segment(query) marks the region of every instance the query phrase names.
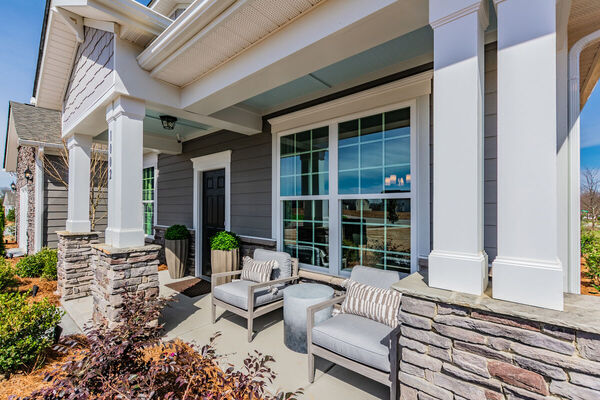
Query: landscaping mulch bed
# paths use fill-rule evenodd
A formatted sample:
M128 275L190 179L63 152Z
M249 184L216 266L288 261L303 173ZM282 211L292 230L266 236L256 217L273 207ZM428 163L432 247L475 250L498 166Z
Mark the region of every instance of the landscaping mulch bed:
M600 296L600 294L591 284L591 279L587 277L586 273L587 271L587 266L584 258L582 256L581 261L581 294L589 295Z
M50 281L39 278L18 278L20 282L17 290L20 292L24 292L28 291L32 289L34 285L37 285L39 289L35 298L31 298L32 301L40 300L45 297L49 300L49 302L55 305L60 305L60 296L56 293L57 289L57 281Z
M34 391L43 387L47 384L44 380L46 374L54 370L67 360L75 355L79 348L72 348L66 353L59 352L55 350L51 349L47 352L44 365L39 369L28 372L16 373L12 375L6 380L0 382L0 400L7 400L11 395L19 397L28 396ZM81 335L71 337L84 344L85 342L85 337Z

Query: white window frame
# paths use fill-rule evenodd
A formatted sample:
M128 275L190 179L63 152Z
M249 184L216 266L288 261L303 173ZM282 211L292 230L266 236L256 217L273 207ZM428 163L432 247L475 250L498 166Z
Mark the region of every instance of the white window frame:
M203 197L202 188L202 172L220 169L225 169L225 230L231 231L231 218L230 214L231 206L231 157L232 149L220 152L194 158L190 160L193 164L193 228L195 232L195 276L210 280L210 277L202 275L200 259L202 259L203 251L203 244L201 239L202 221L202 212L201 201Z
M153 212L153 226L157 226L158 202L158 165L158 153L148 153L143 156L143 170L149 168L154 168L154 192L153 201L154 205ZM151 239L155 238L155 234L147 235L146 233L145 237ZM144 200L141 202L144 203Z
M430 138L430 101L432 72L427 72L316 106L269 120L272 127L272 231L276 239L278 251L283 249L283 200L329 200L329 268L300 263L301 268L336 276L348 276L350 272L341 270L341 225L340 204L342 199L411 199L411 273L418 270L419 259L429 255L431 242L430 233ZM408 107L410 108L411 168L411 175L417 179L411 179L411 191L406 193L364 194L338 194L338 123ZM329 195L280 196L280 137L325 126L329 126Z

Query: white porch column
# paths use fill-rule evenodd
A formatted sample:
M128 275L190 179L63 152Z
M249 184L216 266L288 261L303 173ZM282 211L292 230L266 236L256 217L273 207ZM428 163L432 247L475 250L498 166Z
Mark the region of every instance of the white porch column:
M107 107L106 117L108 122L109 144L108 201L108 226L106 232L106 243L117 248L144 246L142 194L143 142L143 121L145 114L145 102L135 99L121 96Z
M434 87L433 102L434 106L433 217L433 250L429 257L429 286L479 295L483 293L488 283L488 258L483 246L483 126L484 64L484 30L489 22L487 0L430 0L430 23L434 30Z
M495 298L559 310L563 310L563 277L562 266L558 258L557 239L557 164L556 2L545 0L495 0L498 19L498 255L493 264L493 294Z
M43 229L44 197L44 147L39 146L36 153L35 164L35 210L34 251L37 252L41 250L43 243L42 229Z
M90 232L89 206L90 202L89 196L90 190L90 157L92 142L91 136L78 134L74 134L67 140L67 146L69 153L68 192L68 217L66 223L66 230L70 232Z

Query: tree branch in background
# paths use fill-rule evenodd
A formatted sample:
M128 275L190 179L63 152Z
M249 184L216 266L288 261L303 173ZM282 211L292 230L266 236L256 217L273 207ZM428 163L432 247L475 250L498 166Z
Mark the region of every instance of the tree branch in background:
M91 229L94 230L97 224L106 217L107 212L99 213L99 209L106 197L108 171L106 159L107 149L106 145L95 143L91 147L90 162L90 219ZM66 141L63 140L62 147L59 151L58 155L44 153L43 159L44 171L51 179L65 187L68 191L68 179L69 153Z
M582 171L581 196L580 194L582 217L591 222L591 228L595 229L598 222L598 217L600 217L600 175L598 170L585 167ZM585 217L583 217L583 211L585 211Z

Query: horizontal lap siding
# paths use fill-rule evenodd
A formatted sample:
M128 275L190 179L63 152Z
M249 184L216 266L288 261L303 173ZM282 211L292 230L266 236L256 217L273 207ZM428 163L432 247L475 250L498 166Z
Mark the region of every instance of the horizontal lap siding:
M497 255L497 52L497 48L496 43L486 46L485 55L485 91L484 108L485 112L484 121L484 244L485 250L488 255L489 262L492 262Z
M160 155L158 163L158 193L157 197L158 225L183 224L191 228L193 224L193 171L191 159L197 157L225 151L232 150L231 161L231 229L237 234L269 238L271 237L271 135L265 133L249 136L227 131L221 131L186 142L183 146L183 153L179 155Z

